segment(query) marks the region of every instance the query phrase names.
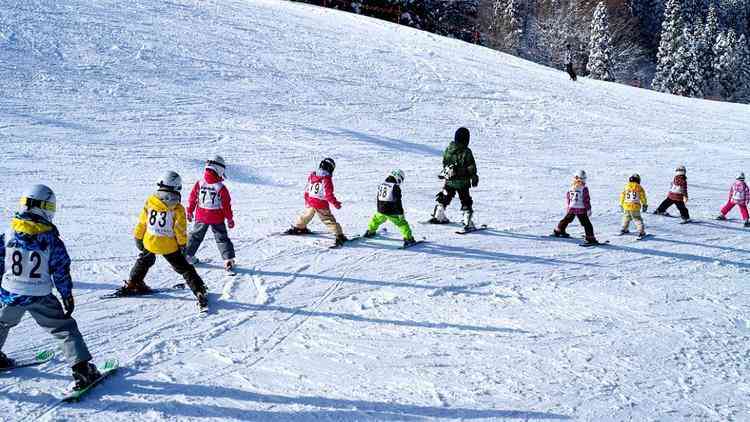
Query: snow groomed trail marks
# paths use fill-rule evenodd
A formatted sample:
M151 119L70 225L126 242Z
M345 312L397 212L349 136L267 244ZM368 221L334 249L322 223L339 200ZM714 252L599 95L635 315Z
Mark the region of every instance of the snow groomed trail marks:
M45 181L54 187L61 205L55 219L72 255L79 325L96 358L115 355L122 363L121 371L77 405L51 408L70 379L69 367L60 357L38 368L0 376L0 412L9 420L148 420L369 421L396 420L739 420L748 413L748 361L747 231L735 222L711 222L734 174L746 164L748 131L746 106L693 100L589 80L569 84L564 73L478 47L351 14L280 1L32 1L0 5L0 133L5 185L0 223L5 228L19 197L14 187ZM226 278L210 235L198 255L214 261L198 269L211 291L212 315L197 319L195 299L189 291L103 302L96 299L125 280L137 253L131 239L133 221L155 181L167 167L179 171L188 187L200 174L204 160L218 152L226 157L238 228L230 232L237 248L238 276ZM288 228L302 205L301 193L307 172L328 154L337 159L336 191L345 206L334 212L349 236L363 233L374 210L374 190L392 167L405 170L405 211L416 235L430 242L408 251L396 250L401 238L391 226L378 238L333 251L310 244L329 239L322 224L312 223L320 238L302 239L268 235ZM495 228L466 236L454 235L455 227L422 226L434 204L442 151L458 126L469 126L481 181L473 192L476 222ZM691 185L690 211L699 222L688 226L646 214L646 227L656 237L640 243L607 235L619 229L618 196L629 174L637 170L653 204L664 194L675 164L687 164ZM610 247L583 250L576 239L560 240L546 237L562 215L561 205L570 175L579 168L588 171L597 235L611 239ZM27 318L13 332L3 351L21 356L58 344ZM160 258L146 282L164 288L181 281ZM459 205L451 205L448 217L459 219Z

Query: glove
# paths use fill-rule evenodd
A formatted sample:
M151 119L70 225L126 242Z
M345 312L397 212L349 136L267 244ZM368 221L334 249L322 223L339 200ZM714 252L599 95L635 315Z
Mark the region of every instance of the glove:
M592 214L592 211L593 210L589 209L587 211L587 215L589 218Z
M333 205L336 209L340 209L342 206L341 202L337 201L338 202L334 202Z
M233 229L235 226L235 224L234 220L228 220L227 223L227 225L229 229Z
M146 252L146 250L142 239L137 239L136 237L135 241L137 249L142 252Z
M179 246L179 251L181 255L186 256L186 247L184 246Z
M187 213L186 217L188 222L192 222L194 217L192 213Z
M471 179L471 186L473 187L477 187L478 185L479 179L478 175L473 175Z
M73 312L74 312L75 306L74 298L71 294L71 296L62 299L63 309L64 307L65 313L65 318L70 318Z
M683 201L686 205L688 202L688 197L686 196L685 195Z
M648 207L645 203L642 207L642 212L645 212L643 213L647 212Z

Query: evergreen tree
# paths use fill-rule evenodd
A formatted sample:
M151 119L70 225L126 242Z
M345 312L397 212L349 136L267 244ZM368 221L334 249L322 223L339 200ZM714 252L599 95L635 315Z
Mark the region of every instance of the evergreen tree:
M653 89L665 92L671 92L675 84L673 73L677 51L680 47L684 25L679 0L668 0L665 7L664 18L662 24L661 38L658 49L656 73L652 85Z
M697 59L702 70L704 79L704 94L709 95L713 92L714 78L713 63L714 61L713 48L716 42L717 37L719 33L719 26L717 10L715 5L711 4L708 10L706 21L700 34L695 36L699 39L698 54Z
M587 69L591 78L609 81L613 81L614 77L612 73L611 35L609 29L609 20L606 6L603 2L599 2L594 12L591 23L591 32L589 44L589 56L587 65Z
M728 31L719 35L714 50L714 63L713 67L716 81L723 98L732 100L739 92L741 79L739 74L742 68L739 62L736 33L731 29Z
M672 83L670 90L672 94L690 97L703 97L703 90L704 82L701 69L696 58L698 42L694 37L692 31L686 27L683 30L678 43L679 46L675 54L671 77Z
M737 48L738 60L739 67L738 72L740 80L740 91L738 94L738 98L742 98L746 102L750 102L750 46L748 43L746 35L744 34L739 37Z

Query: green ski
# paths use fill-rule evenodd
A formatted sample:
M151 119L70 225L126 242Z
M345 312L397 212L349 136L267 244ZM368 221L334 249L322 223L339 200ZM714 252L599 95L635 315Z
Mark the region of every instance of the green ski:
M51 350L45 350L37 353L33 358L29 358L17 360L13 360L13 365L9 367L5 368L0 368L0 372L5 371L9 371L14 369L38 365L45 363L53 359L55 355L55 352Z
M77 402L92 389L99 384L110 375L116 372L120 362L115 358L112 359L108 359L100 369L101 376L83 389L72 391L62 398L60 402L68 403Z

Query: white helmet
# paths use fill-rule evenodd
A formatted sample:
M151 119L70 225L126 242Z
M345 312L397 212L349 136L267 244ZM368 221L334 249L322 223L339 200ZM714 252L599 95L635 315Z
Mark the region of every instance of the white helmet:
M206 161L205 169L210 169L214 171L219 177L224 178L225 170L226 167L224 157L217 155L212 159Z
M736 178L738 180L744 181L745 180L745 176L744 172L740 172Z
M396 170L392 170L389 174L389 176L394 178L395 179L397 184L401 184L404 180L405 176L404 172L400 169L394 169Z
M179 174L173 171L166 171L157 184L160 191L176 192L180 192L182 188L182 182L181 178Z
M585 171L583 170L579 170L574 174L574 178L579 179L583 181L586 181L587 177L587 175Z
M678 175L685 175L686 173L686 169L684 165L679 165L675 170L675 174Z
M20 206L19 210L22 212L27 212L42 217L47 221L52 223L56 209L56 198L54 193L48 186L40 184L32 186L26 190L20 200Z

